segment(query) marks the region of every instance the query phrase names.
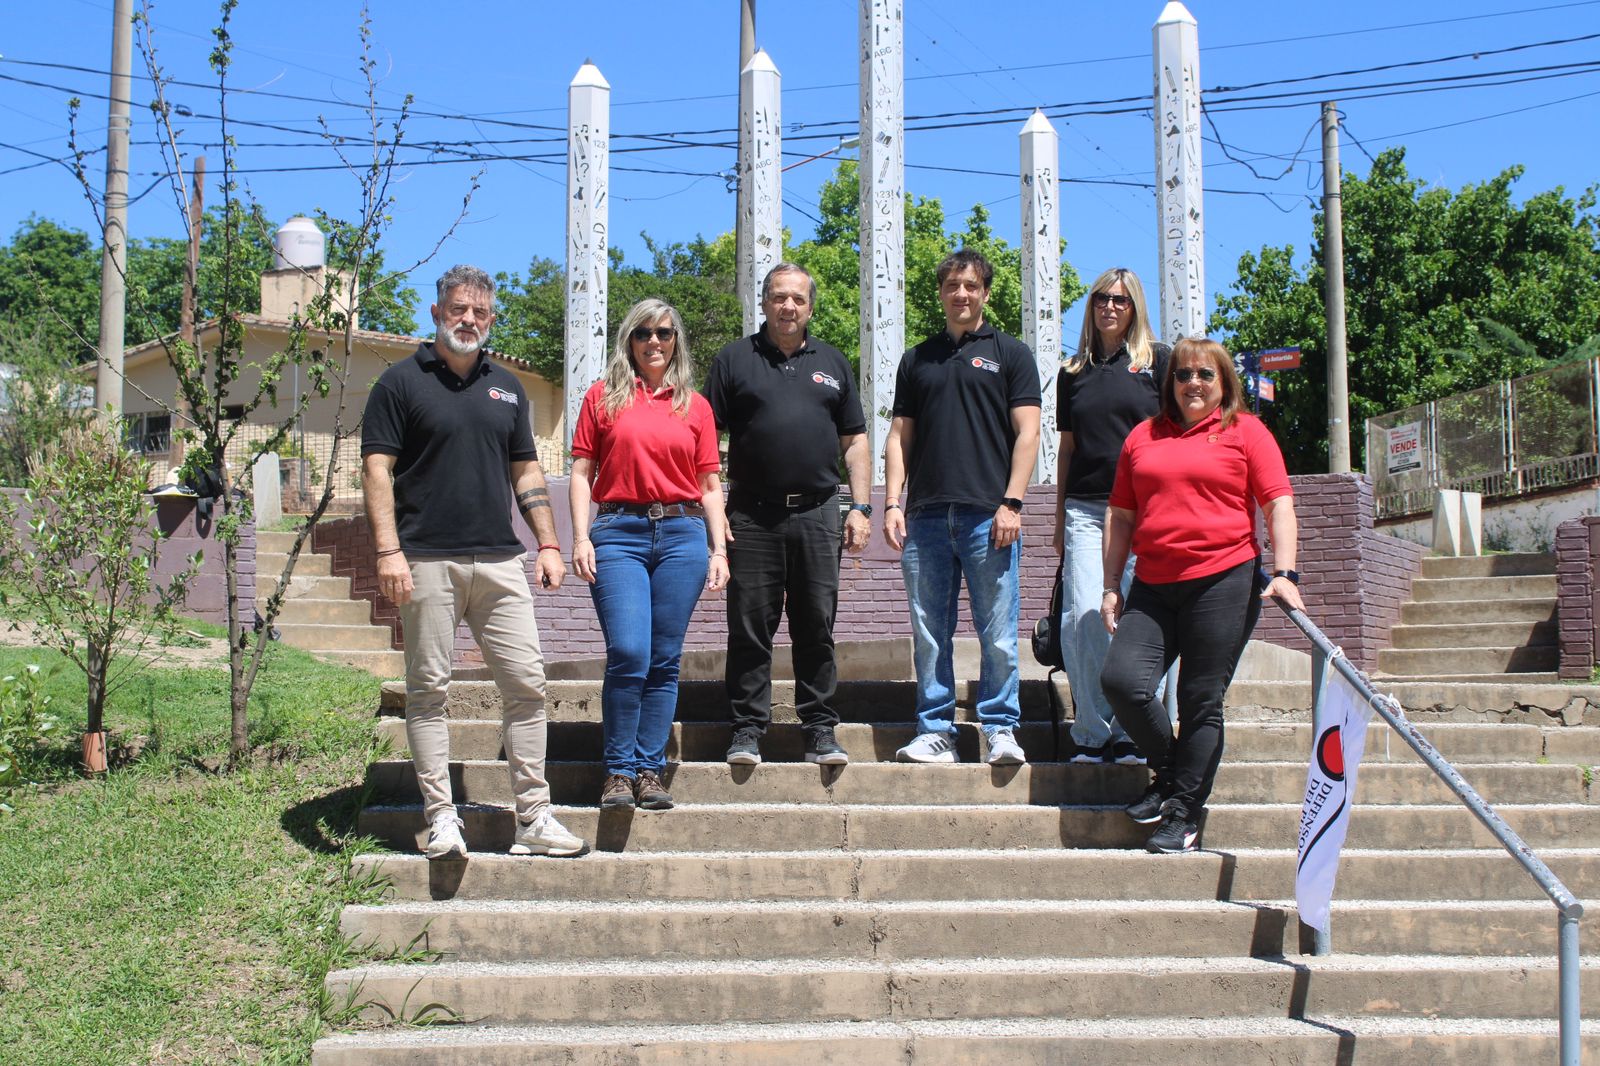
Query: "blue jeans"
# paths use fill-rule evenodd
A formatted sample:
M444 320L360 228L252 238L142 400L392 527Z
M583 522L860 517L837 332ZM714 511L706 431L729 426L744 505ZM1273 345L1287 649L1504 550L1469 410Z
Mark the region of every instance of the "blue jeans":
M990 540L993 512L971 507L939 505L910 512L901 564L910 606L917 680L917 717L919 733L950 733L954 731L955 693L952 653L958 616L960 586L964 575L981 653L977 715L984 730L1014 729L1020 719L1018 649L1020 539L1008 548L996 551Z
M676 710L679 668L685 632L706 578L709 558L704 520L696 517L669 517L655 520L639 515L613 513L596 516L590 532L595 554L596 581L590 588L608 653L601 697L606 773L636 777L641 770L661 771Z
M1125 729L1118 723L1101 687L1102 669L1112 636L1106 631L1100 610L1104 593L1102 552L1104 520L1107 508L1105 501L1064 499L1064 541L1063 601L1060 631L1063 659L1076 712L1070 736L1078 746L1094 749L1128 739ZM1130 555L1120 582L1125 602L1133 577L1135 559Z

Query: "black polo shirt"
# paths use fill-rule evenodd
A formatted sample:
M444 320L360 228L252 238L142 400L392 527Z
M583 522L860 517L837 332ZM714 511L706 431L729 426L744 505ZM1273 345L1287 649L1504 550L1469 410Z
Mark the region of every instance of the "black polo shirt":
M426 343L413 356L388 368L373 386L364 412L361 453L396 455L394 494L399 541L408 556L513 553L524 549L512 527L511 462L536 459L527 395L513 373L481 356L465 379L457 377Z
M1076 373L1060 370L1057 391L1057 429L1073 433L1074 445L1063 493L1070 498L1101 501L1108 500L1123 443L1134 426L1159 412L1159 392L1170 356L1169 346L1156 342L1152 366L1136 373L1131 368L1131 357L1125 345L1109 359L1090 358Z
M906 510L932 505L953 504L997 509L1005 495L1016 436L1011 420L1012 408L1042 406L1039 372L1032 353L1023 342L999 332L986 322L955 341L945 329L905 353L896 377L893 415L914 420L909 465Z
M704 391L719 427L729 432L729 478L735 487L763 497L832 491L839 487L839 437L865 432L865 421L849 362L838 349L808 336L800 349L787 358L762 331L728 344L718 353L708 374Z

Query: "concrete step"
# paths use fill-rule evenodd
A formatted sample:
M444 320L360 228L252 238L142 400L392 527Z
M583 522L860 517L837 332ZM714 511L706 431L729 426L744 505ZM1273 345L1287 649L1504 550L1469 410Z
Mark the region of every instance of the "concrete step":
M1417 676L1458 675L1481 673L1485 671L1516 672L1550 672L1559 666L1559 649L1554 646L1535 647L1471 647L1412 649L1381 649L1378 654L1378 669L1388 674Z
M1290 898L1294 891L1296 852L1287 848L1198 852L1176 862L1141 851L1096 849L707 852L700 853L594 852L573 863L475 851L465 862L430 862L419 854L369 853L354 861L359 873L388 879L387 899L397 901L439 900L682 901L774 900L795 902L944 900L968 902L1009 899L1021 892L1034 899L1113 901L1149 900L1262 902ZM1379 850L1345 848L1339 868L1336 907L1355 901L1518 900L1550 904L1534 880L1497 844L1483 850ZM1600 877L1600 850L1556 847L1540 849L1540 857L1570 886L1593 885Z
M431 901L345 907L339 931L363 951L387 958L418 951L438 961L514 963L532 956L544 962L615 959L620 953L657 962L735 960L754 954L776 960L1048 958L1119 959L1162 956L1278 958L1311 950L1292 900L1254 903L1189 900L1000 900L974 907L970 901L830 902L807 900L772 902ZM1340 950L1344 954L1420 955L1547 956L1558 916L1548 902L1342 902L1332 911ZM1585 949L1600 949L1600 930L1586 930Z
M271 531L257 530L256 539L258 556L262 553L285 554L289 552L299 534L294 531ZM311 554L310 537L302 548L302 554Z
M303 597L285 600L277 620L277 625L309 626L355 626L371 628L371 606L364 601L345 599L319 599ZM385 627L381 627L385 634L391 632Z
M1454 685L1503 684L1508 677L1517 677L1527 684L1535 684L1543 686L1554 686L1562 683L1558 671L1542 671L1520 672L1515 674L1495 673L1440 674L1421 676L1406 675L1400 676L1385 674L1377 670L1370 676L1375 682L1383 682L1384 692L1399 683L1412 683Z
M398 650L334 650L317 650L312 653L322 659L343 664L366 671L380 678L393 678L403 676L405 672L404 653Z
M379 1024L408 1019L425 1005L437 1004L462 1020L480 1023L608 1023L624 1016L634 1023L713 1025L731 1022L800 1022L914 1019L1097 1017L1168 1017L1180 1003L1185 1014L1204 1018L1315 1017L1325 1014L1469 1018L1549 1018L1558 993L1555 959L1336 955L1275 959L1157 957L1128 960L1054 958L954 960L783 961L767 959L691 962L644 959L566 962L382 964L330 973L324 985L332 1001L361 1003L360 1018ZM1599 959L1584 958L1582 1005L1591 1017L1600 1006Z
M1473 600L1545 598L1554 600L1556 593L1556 577L1552 574L1522 576L1419 578L1412 583L1410 599L1414 602L1446 600L1451 601Z
M331 556L302 551L301 555L297 558L294 575L298 577L331 576ZM258 549L256 558L258 573L276 575L281 573L287 559L287 552L262 551Z
M1140 796L1151 778L1141 767L1044 763L1002 768L973 763L932 766L887 762L865 762L845 767L821 767L804 763L772 763L753 767L701 762L669 764L661 776L679 803L687 805L772 804L900 805L925 801L959 805L1128 805ZM1462 774L1491 803L1580 803L1588 801L1584 768L1574 765L1522 763L1464 764ZM1217 804L1293 803L1302 798L1306 785L1306 763L1302 762L1224 762L1217 774L1211 801ZM1429 767L1413 761L1362 765L1356 798L1363 807L1400 804L1446 804L1455 796ZM458 802L511 805L513 792L505 761L467 760L450 763L453 794ZM606 773L600 762L547 762L546 775L556 804L580 805L597 802ZM388 802L415 802L420 795L411 761L394 759L371 763L366 777L374 796Z
M555 806L557 818L599 851L708 852L863 850L1141 848L1151 829L1133 824L1118 807L1064 807L1016 804L912 806L815 804L729 804L693 806L655 812L626 809L601 812L595 807ZM1459 803L1440 806L1426 805L1361 807L1352 818L1347 845L1353 848L1460 849L1496 846L1493 836ZM1201 846L1215 850L1286 847L1296 839L1302 807L1297 803L1212 805L1201 838ZM1600 804L1498 804L1496 810L1532 848L1600 846ZM427 827L419 804L368 806L358 818L358 831L392 848L414 853L426 841ZM509 808L461 803L459 807L471 851L505 852L510 845L513 819Z
M351 577L309 576L300 574L297 567L297 572L292 578L285 600L290 601L302 598L317 600L348 600L351 596ZM257 595L263 598L271 595L278 586L278 573L257 572Z
M1452 763L1555 761L1600 763L1600 729L1591 727L1541 728L1533 725L1430 723L1420 730ZM1294 761L1309 758L1312 731L1309 722L1228 722L1225 757L1229 762ZM854 763L892 760L896 750L914 738L915 725L846 723L835 729L835 737ZM731 739L730 726L703 722L674 722L666 753L670 762L722 762ZM548 758L553 761L592 761L601 758L603 733L599 722L555 721L548 726ZM502 734L500 720L451 719L448 723L452 756L465 761L502 758ZM798 724L774 724L760 740L764 762L802 762L806 737ZM1370 725L1363 766L1386 761L1415 761L1419 757L1383 722ZM1032 762L1054 761L1052 728L1046 723L1025 723L1016 733ZM400 755L408 751L404 719L384 718L377 721L377 733ZM977 725L960 725L957 730L957 749L964 762L976 761L981 750ZM1063 723L1059 733L1062 744L1070 743L1069 723Z
M1379 689L1396 697L1408 712L1425 721L1508 722L1542 725L1576 722L1584 701L1600 709L1600 686L1561 684L1554 675L1481 675L1476 667L1463 677L1444 681L1428 678L1385 679ZM1308 681L1237 680L1226 694L1229 723L1257 720L1279 721L1286 716L1309 719L1311 687ZM841 683L836 706L845 722L910 723L914 717L914 686L909 682L845 682ZM601 721L599 681L550 681L547 686L547 713L551 721ZM721 682L689 682L681 685L677 719L681 722L728 722L728 710ZM502 708L497 691L489 681L452 681L447 714L464 719L499 719ZM1022 682L1023 721L1048 723L1051 711L1043 682ZM774 682L774 723L796 723L792 682ZM403 715L404 684L394 681L382 688L379 714ZM958 705L957 720L964 723L975 722L968 683L957 683L964 702ZM1561 714L1576 700L1580 710Z
M363 624L303 624L282 622L279 626L282 641L292 646L312 651L374 651L391 649L392 633L388 628Z
M1131 1066L1162 1062L1185 1066L1308 1066L1356 1061L1396 1066L1492 1066L1557 1061L1558 1039L1555 1022L1529 1019L1457 1020L1319 1015L1313 1021L1288 1018L1141 1018L1135 1027L1120 1019L1067 1018L1050 1020L972 1018L956 1021L837 1022L833 1023L649 1025L424 1026L332 1035L316 1042L312 1066L681 1066L727 1066L751 1062L769 1066L858 1066L894 1063L909 1066ZM1600 1035L1584 1036L1584 1058L1600 1056Z
M1554 621L1534 622L1458 622L1438 624L1398 624L1391 629L1391 647L1398 649L1448 649L1510 646L1515 647L1557 647L1559 640L1558 626Z
M1556 558L1550 553L1499 553L1476 557L1425 557L1422 561L1422 577L1426 579L1443 578L1475 578L1501 576L1552 575L1556 573Z
M1486 600L1435 600L1407 602L1401 606L1400 623L1423 625L1471 622L1554 622L1556 617L1557 603L1553 597L1533 597Z

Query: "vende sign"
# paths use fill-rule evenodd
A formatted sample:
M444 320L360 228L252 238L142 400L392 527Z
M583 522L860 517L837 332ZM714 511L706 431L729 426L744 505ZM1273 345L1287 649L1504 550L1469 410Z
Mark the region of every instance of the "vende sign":
M1386 466L1387 473L1391 475L1422 468L1421 422L1414 422L1387 429Z

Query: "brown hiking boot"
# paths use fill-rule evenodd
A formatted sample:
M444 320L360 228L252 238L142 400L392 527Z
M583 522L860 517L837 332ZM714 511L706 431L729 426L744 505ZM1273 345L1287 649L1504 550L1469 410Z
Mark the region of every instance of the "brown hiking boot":
M609 774L606 779L602 791L599 804L601 809L631 807L634 803L634 780L623 774Z
M639 807L648 810L663 810L672 808L674 804L673 798L663 785L659 777L654 771L644 770L638 776L635 796Z

